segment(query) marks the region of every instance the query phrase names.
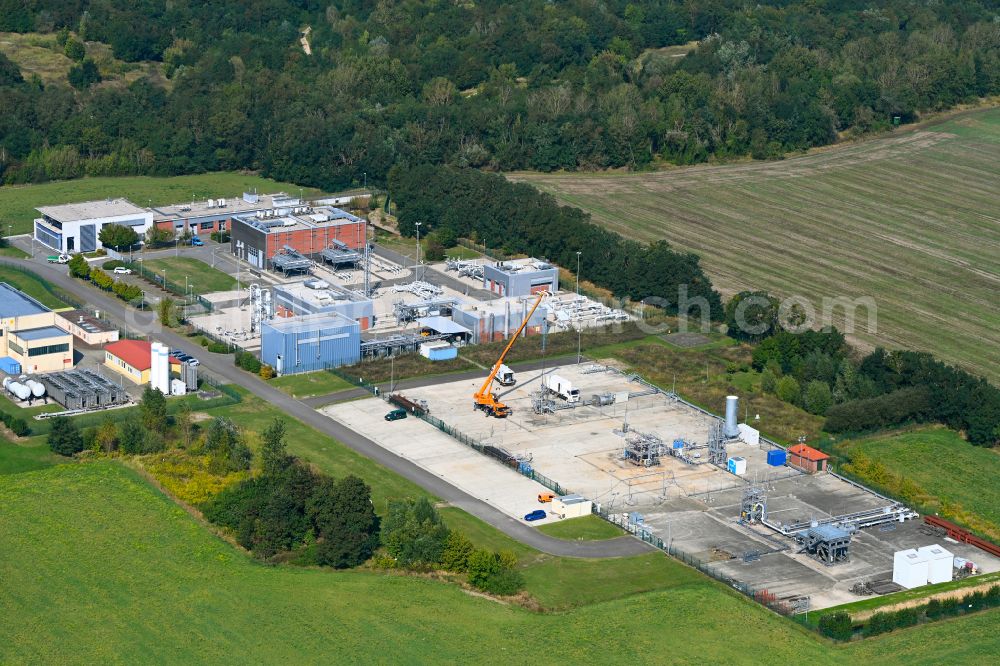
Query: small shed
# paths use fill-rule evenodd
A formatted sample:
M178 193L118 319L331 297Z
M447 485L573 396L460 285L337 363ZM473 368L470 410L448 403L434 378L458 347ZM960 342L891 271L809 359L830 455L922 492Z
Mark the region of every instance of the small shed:
M893 582L907 589L923 586L928 582L928 560L914 548L895 552L893 559Z
M742 475L746 473L747 465L746 458L737 456L735 457L730 457L727 462L727 467L729 472L735 475Z
M442 341L428 342L422 343L419 348L419 354L432 361L448 360L457 358L458 349L449 343Z
M954 563L954 555L950 552L937 544L922 547L917 550L918 554L922 556L927 560L928 572L928 583L934 584L951 581L952 579Z
M788 464L809 473L813 473L826 471L829 458L828 455L816 449L803 444L797 444L788 449Z
M577 494L572 494L553 498L552 503L552 511L561 518L569 518L585 516L592 512L592 502Z

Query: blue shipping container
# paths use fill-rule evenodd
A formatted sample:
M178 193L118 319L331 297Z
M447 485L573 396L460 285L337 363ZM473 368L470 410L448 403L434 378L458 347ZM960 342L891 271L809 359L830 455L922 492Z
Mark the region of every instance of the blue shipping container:
M777 467L786 465L787 459L787 454L785 450L777 449L768 451L767 456L767 461L768 465Z
M19 375L21 372L21 367L18 361L17 361L11 357L2 357L0 360L0 370L9 375Z

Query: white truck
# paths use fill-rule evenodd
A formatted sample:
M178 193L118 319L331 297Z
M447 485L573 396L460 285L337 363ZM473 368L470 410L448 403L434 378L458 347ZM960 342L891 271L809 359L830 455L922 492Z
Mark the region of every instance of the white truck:
M571 384L567 379L555 374L543 375L543 387L570 403L576 403L580 401L580 391Z
M496 376L496 381L502 386L513 386L517 382L513 371L509 367L504 364L502 364L498 370Z
M48 264L49 263L67 264L72 258L69 254L60 254L58 255L52 255L47 257Z

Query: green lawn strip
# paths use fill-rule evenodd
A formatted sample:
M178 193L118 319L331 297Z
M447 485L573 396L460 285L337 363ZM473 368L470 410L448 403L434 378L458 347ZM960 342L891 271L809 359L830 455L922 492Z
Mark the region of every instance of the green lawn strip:
M909 601L923 599L935 594L974 587L989 583L1000 583L1000 571L961 579L912 589L879 596L875 596L857 601L809 613L806 619L811 626L817 626L820 618L824 615L842 611L854 615Z
M245 191L268 193L280 191L297 194L301 188L304 196L316 196L320 191L253 175L231 172L212 173L162 178L142 176L118 177L91 177L74 180L29 185L0 187L0 223L13 225L13 234L27 233L31 230L34 218L38 216L35 207L102 199L110 197L125 197L138 206L155 206L224 197L238 197Z
M270 380L269 384L296 398L303 398L326 394L348 389L355 388L355 385L340 377L326 370L313 372L289 375Z
M36 437L17 442L11 442L0 435L0 475L7 474L14 474L42 469L65 461L60 457L51 453L44 438Z
M0 256L14 258L25 258L30 256L20 248L10 245L4 247L0 247Z
M598 559L582 559L546 557L522 570L530 592L545 610L564 610L608 601L646 592L666 590L670 591L681 586L690 585L698 587L712 585L703 574L663 555L655 552L624 558Z
M615 538L625 534L622 529L592 514L580 517L567 519L552 523L539 526L539 531L557 538L571 540L603 540Z
M34 298L47 307L54 309L58 309L70 307L70 305L59 298L50 291L48 283L35 275L9 266L0 265L0 282L4 282Z
M216 269L198 259L178 256L147 260L143 261L143 267L161 276L166 272L167 279L177 285L189 285L195 294L201 294L218 291L228 291L236 288L237 283L234 277Z

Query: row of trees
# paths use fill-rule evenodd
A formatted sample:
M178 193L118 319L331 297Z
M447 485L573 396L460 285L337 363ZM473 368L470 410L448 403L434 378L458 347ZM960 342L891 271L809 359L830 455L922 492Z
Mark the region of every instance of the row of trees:
M390 175L390 195L398 204L399 230L405 235L413 235L419 222L422 231L448 238L464 237L509 254L521 253L545 258L565 267L575 267L580 252L583 277L623 298L637 300L655 297L669 312L688 311L694 316L722 317L721 299L700 267L698 255L675 251L664 240L647 245L628 239L590 222L588 215L579 209L558 205L550 195L540 193L531 186L512 183L500 176L476 170L428 165L395 169Z
M894 611L880 611L875 613L860 625L860 635L864 637L873 636L925 622L938 620L992 608L1000 607L1000 585L994 585L983 591L971 592L961 597L955 596L942 599L932 599L920 606L902 608ZM858 632L849 613L842 611L822 615L819 620L818 628L821 633L836 640L845 641L850 640L856 636Z
M131 303L139 302L143 297L143 290L138 286L117 280L101 268L92 268L82 254L75 254L68 263L70 276L89 281L99 288L105 291L110 291L122 300Z
M0 29L20 32L71 29L61 50L79 59L82 40L106 41L119 60L157 60L174 83L168 88L145 78L130 85L94 85L102 75L87 57L74 62L70 85L26 79L11 61L0 54L0 142L5 148L0 175L6 182L24 182L89 174L172 174L224 169L258 169L275 178L331 189L368 181L382 186L392 165L432 162L504 170L641 168L658 159L684 164L743 155L765 158L833 141L839 131L867 132L1000 90L1000 42L992 8L978 0L916 4L908 0L889 0L876 6L798 1L750 5L718 0L612 0L600 3L535 0L444 3L438 1L305 3L281 0L243 4L101 0L86 3L31 0L0 3ZM311 25L312 56L304 54L298 42L298 26ZM685 57L659 49L698 40Z

